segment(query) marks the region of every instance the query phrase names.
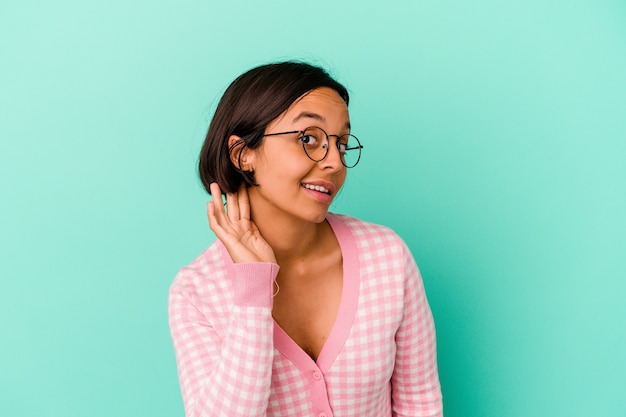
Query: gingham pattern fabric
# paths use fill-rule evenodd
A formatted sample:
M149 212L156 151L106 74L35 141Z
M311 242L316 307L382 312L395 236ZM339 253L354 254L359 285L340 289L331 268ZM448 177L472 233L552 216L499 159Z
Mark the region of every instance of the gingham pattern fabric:
M335 324L317 360L313 361L274 321L271 314L273 281L278 272L278 265L261 263L233 264L221 242L217 241L191 264L180 271L170 290L170 326L176 354L182 393L187 417L214 416L299 416L331 417L442 416L442 402L437 369L434 325L418 269L404 242L390 229L345 216L328 213L327 218L342 249L344 268L343 294Z

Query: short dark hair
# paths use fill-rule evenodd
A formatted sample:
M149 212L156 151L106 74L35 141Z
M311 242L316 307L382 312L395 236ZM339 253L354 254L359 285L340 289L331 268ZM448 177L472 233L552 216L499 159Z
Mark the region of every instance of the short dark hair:
M349 95L345 87L330 76L323 68L295 60L264 65L251 69L234 80L226 90L217 107L211 122L201 150L198 165L200 178L205 189L210 193L210 183L217 182L223 193L234 193L244 182L249 185L254 185L254 173L241 171L232 161L228 141L232 134L241 138L243 146L253 149L261 145L267 126L290 107L299 97L312 90L322 87L328 87L336 91L348 105ZM244 147L238 146L239 152Z

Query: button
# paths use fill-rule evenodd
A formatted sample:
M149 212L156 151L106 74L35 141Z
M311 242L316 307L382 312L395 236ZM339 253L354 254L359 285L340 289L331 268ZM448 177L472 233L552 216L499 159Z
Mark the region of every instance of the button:
M320 373L316 371L313 375L315 380L321 380L322 377ZM327 416L323 413L318 416L320 417L325 417ZM321 415L324 414L323 416Z
M323 412L322 412L317 416L320 417L327 417L327 414Z

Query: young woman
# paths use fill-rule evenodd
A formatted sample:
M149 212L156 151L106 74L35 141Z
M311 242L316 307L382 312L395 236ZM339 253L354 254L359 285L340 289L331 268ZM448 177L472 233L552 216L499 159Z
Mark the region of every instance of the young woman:
M199 167L201 180L214 199L208 203L209 225L219 239L178 274L170 290L170 325L177 358L181 388L187 416L312 416L323 417L442 416L442 402L437 370L434 325L418 269L404 242L387 228L327 211L346 179L347 169L359 162L362 146L351 132L347 90L320 68L300 62L284 62L256 67L237 78L226 91L217 108L201 151Z

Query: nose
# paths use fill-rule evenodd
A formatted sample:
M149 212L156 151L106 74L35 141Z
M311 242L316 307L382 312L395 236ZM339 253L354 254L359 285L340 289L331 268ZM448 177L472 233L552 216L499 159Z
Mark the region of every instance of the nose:
M329 147L326 156L319 162L324 169L331 169L335 171L339 171L345 167L341 161L341 155L337 146L339 138L338 137L329 135L327 145Z

